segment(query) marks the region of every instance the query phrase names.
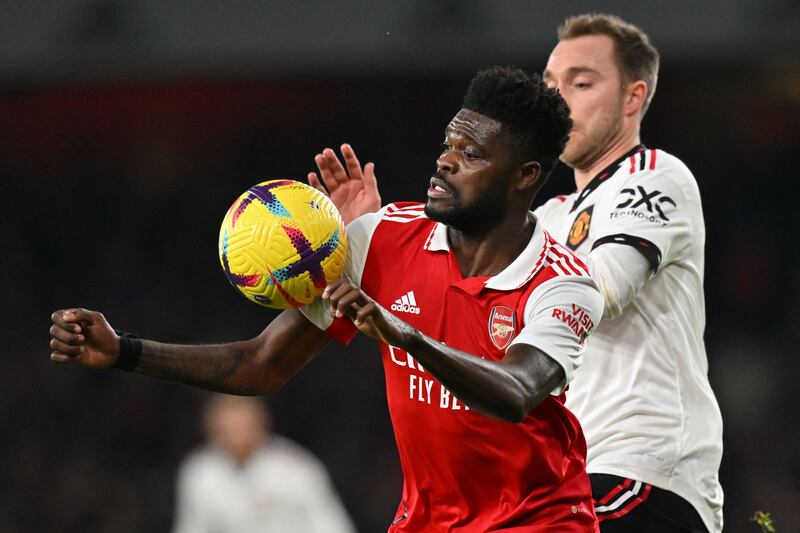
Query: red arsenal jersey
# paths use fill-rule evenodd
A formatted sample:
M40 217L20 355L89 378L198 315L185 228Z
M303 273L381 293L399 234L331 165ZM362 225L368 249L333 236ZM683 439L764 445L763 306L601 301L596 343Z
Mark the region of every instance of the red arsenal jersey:
M595 532L596 524L585 466L586 444L577 419L564 407L564 391L581 361L584 342L602 313L602 300L583 263L537 226L527 248L497 276L464 278L448 242L446 227L425 217L422 203L397 203L354 221L348 228L349 245L348 276L383 307L433 339L478 357L500 361L511 344L523 342L541 349L565 369L566 381L519 423L501 421L471 410L419 364L411 354L381 342L389 407L404 475L403 497L389 532L445 531L526 531ZM348 319L334 319L320 300L302 309L308 318L340 341L347 342L358 332Z

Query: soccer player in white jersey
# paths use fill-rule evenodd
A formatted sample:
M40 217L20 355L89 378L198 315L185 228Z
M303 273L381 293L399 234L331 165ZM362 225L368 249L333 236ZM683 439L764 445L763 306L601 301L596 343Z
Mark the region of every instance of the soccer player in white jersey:
M572 127L566 102L537 76L517 69L496 67L479 73L471 83L462 107L445 129L445 143L427 187L428 203L398 203L349 224L347 277L331 282L320 299L304 308L284 311L253 340L210 346L178 346L137 339L115 333L100 313L77 308L52 313L52 361L99 368L114 367L238 395L273 392L307 363L332 337L347 343L359 330L379 341L384 366L387 398L404 475L403 495L389 530L393 532L506 531L593 533L598 529L585 465L586 443L577 420L564 406L566 388L580 364L585 341L602 314L602 298L582 261L548 235L529 211L535 195L558 159Z
M543 76L548 86L558 89L570 107L574 125L561 160L575 171L576 192L550 200L534 212L547 231L585 260L605 299L604 318L589 341L584 362L570 387L567 403L582 423L587 438L589 471L597 515L603 532L721 531L723 493L717 476L722 453L722 420L707 374L707 359L703 339L705 320L703 285L705 231L700 195L693 175L679 159L661 150L649 149L640 143L640 124L655 91L660 55L640 29L612 15L589 14L569 18L559 30L559 42L551 54ZM341 149L349 172L345 172L330 148L317 156L317 164L335 202L357 212L380 205L372 162L362 170L350 146ZM310 173L309 182L321 187L317 174Z

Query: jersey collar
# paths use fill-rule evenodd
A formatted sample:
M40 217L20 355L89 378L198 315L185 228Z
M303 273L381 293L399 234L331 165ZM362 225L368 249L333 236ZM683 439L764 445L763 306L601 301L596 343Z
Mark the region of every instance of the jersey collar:
M582 191L578 195L569 213L574 212L583 201L607 179L615 173L623 161L627 159L631 156L646 149L643 144L639 144L624 154L595 175Z
M494 276L488 278L474 290L468 290L467 285L474 288L474 284L459 284L469 292L477 293L484 288L505 291L512 291L518 289L530 280L541 267L545 248L545 233L537 217L530 213L535 223L533 234L529 242L517 258L501 272ZM447 226L437 222L425 242L424 249L433 252L450 252L450 248L447 235ZM466 278L465 283L473 278Z

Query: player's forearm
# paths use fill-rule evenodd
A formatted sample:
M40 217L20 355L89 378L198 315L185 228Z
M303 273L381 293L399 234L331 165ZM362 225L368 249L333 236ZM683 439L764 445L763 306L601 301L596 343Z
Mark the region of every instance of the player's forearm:
M519 422L555 388L563 377L563 372L557 364L545 356L540 357L535 353L528 354L519 363L506 361L496 362L483 359L447 346L416 331L407 337L408 341L402 348L408 351L429 372L462 401L471 408L493 417L512 422Z
M329 340L326 334L308 321L297 309L291 309L283 312L255 339L218 345L203 345L199 346L162 344L151 341L143 341L143 350L135 371L147 375L221 392L244 395L255 395L275 392L316 355Z
M141 356L135 371L150 376L221 392L244 395L264 394L280 387L275 382L268 379L268 372L264 372L255 361L256 347L253 340L219 345L181 345L165 344L143 339Z

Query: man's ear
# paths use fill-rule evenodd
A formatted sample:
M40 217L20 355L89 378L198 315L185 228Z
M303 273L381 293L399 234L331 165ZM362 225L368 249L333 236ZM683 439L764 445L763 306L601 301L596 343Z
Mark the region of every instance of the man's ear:
M518 190L524 190L536 186L542 175L542 167L539 162L531 160L525 162L520 166L519 173Z
M629 84L625 93L624 112L626 116L640 115L649 90L647 84L642 79Z

